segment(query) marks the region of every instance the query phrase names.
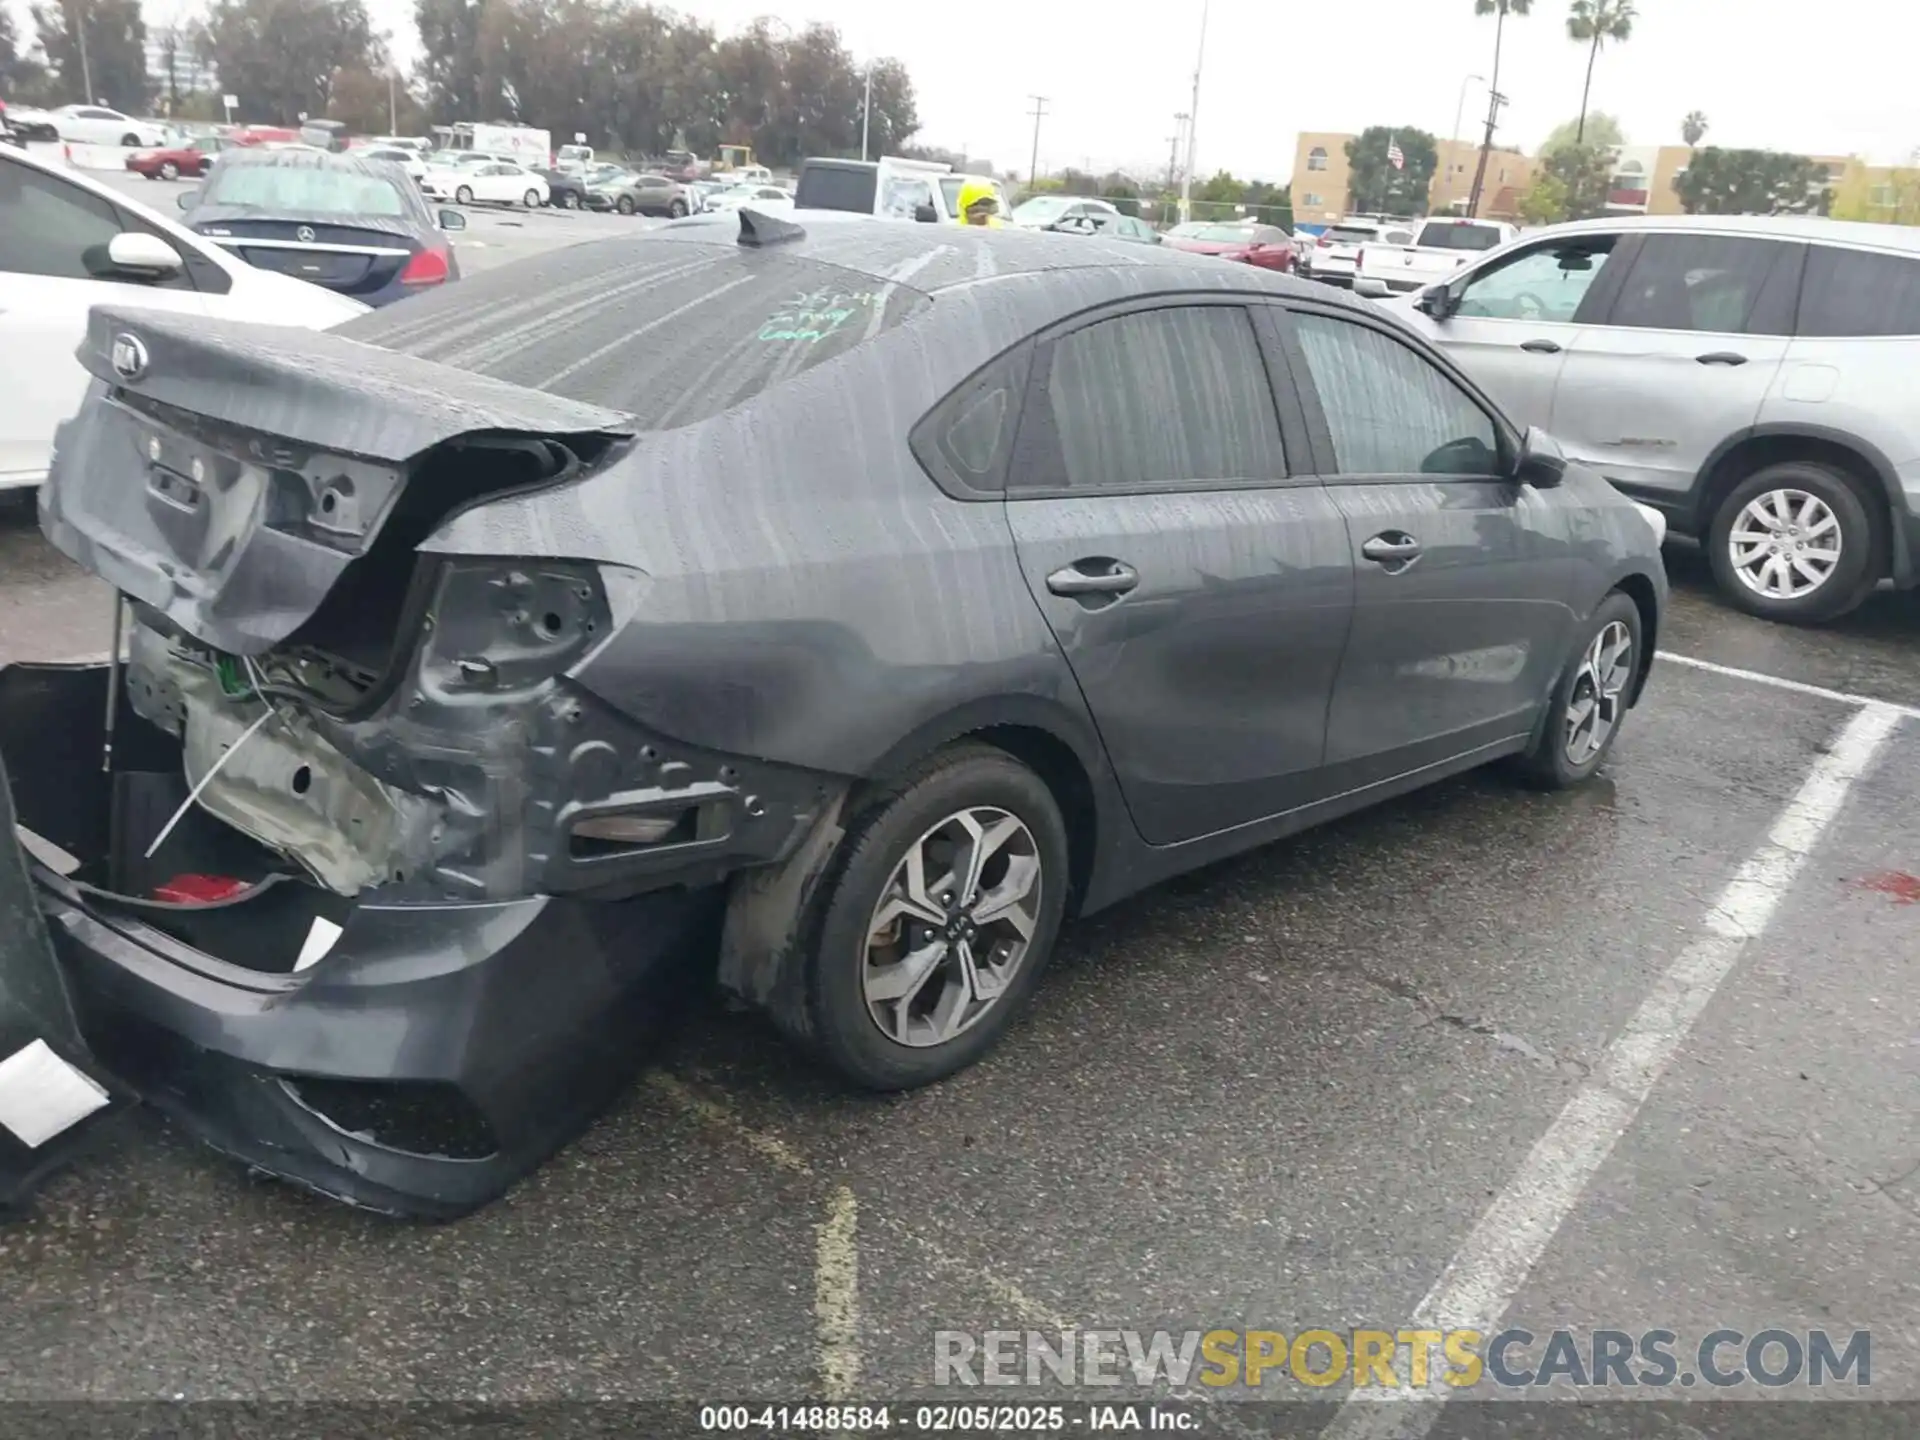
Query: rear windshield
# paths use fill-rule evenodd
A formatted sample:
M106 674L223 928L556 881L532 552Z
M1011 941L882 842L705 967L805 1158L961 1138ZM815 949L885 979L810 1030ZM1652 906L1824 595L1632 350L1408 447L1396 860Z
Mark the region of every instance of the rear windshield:
M877 170L870 168L853 169L821 166L804 166L796 188L796 205L802 208L835 210L867 214L874 213L877 184Z
M1500 244L1501 232L1493 226L1447 222L1433 222L1423 228L1416 243L1421 247L1469 251L1486 251Z
M555 251L489 271L348 322L337 331L344 336L632 415L642 429L671 429L709 418L859 346L905 321L931 303L919 291L790 255L744 251L739 246L613 238Z
M1349 243L1362 242L1374 239L1378 236L1379 232L1375 227L1343 226L1331 226L1324 234L1332 241Z
M311 164L233 163L216 167L201 196L204 203L330 214L404 218L410 213L402 192L389 179L360 170Z

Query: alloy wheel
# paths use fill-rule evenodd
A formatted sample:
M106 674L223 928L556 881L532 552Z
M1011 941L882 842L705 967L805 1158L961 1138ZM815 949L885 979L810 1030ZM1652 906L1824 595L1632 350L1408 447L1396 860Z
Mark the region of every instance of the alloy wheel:
M1613 620L1602 627L1587 647L1569 695L1565 715L1565 755L1569 764L1577 768L1588 764L1602 750L1618 724L1625 706L1625 693L1632 674L1634 640L1625 622Z
M171 161L166 161L161 164L159 171L162 178L169 181L177 180L179 173L177 165Z
M1025 822L1003 809L981 806L954 813L915 840L894 870L869 920L862 964L863 994L870 1019L892 1041L915 1049L943 1045L977 1024L1003 997L1025 960L1040 916L1044 880L1038 844Z
M1727 541L1732 570L1743 586L1772 601L1805 598L1826 584L1842 557L1842 534L1838 516L1823 499L1802 489L1782 488L1757 495L1741 510L1729 532Z

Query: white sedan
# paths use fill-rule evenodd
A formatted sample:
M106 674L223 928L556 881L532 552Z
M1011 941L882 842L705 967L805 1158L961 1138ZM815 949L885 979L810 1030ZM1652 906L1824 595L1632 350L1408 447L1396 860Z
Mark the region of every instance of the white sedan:
M89 177L22 152L0 148L0 215L5 217L5 244L0 246L0 490L37 486L47 473L56 426L78 410L90 379L74 354L85 334L90 309L98 303L313 329L326 329L368 309L359 302L305 282L256 268Z
M766 213L779 213L793 208L793 195L788 191L773 185L741 184L707 195L703 207L707 211L735 211L745 207Z
M532 210L547 204L550 188L542 176L514 162L492 161L451 170L429 170L422 181L422 188L427 194L450 198L462 205L477 203L522 204Z
M119 145L157 148L167 143L168 136L164 127L147 121L142 121L104 107L83 105L69 105L49 113L62 141L106 146Z

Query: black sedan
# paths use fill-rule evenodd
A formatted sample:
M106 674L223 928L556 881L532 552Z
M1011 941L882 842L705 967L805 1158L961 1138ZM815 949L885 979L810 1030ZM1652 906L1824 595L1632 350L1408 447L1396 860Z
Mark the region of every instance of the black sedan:
M223 155L203 187L181 194L179 203L190 229L235 251L253 265L321 285L376 307L458 279L458 263L446 232L465 228L467 218L455 209L433 210L403 170L389 162L308 150L233 151Z
M547 183L549 194L549 206L564 209L584 209L588 203L588 187L580 173L550 169L540 169L535 172Z
M80 355L100 383L60 442L39 505L51 543L129 598L125 664L0 671L0 746L22 824L72 862L0 871L12 927L0 948L0 1040L43 1040L112 1095L146 1095L230 1156L367 1207L446 1217L482 1203L572 1135L647 1057L647 1040L702 963L720 980L851 1083L884 1091L931 1083L983 1057L1033 996L1063 923L1178 873L1494 760L1537 787L1576 786L1599 770L1645 684L1668 591L1653 527L1630 501L1509 420L1458 368L1374 307L1244 266L1096 238L748 211L554 251L320 334L97 305ZM14 1180L64 1153L79 1125L14 1160ZM37 1013L8 997L72 996Z

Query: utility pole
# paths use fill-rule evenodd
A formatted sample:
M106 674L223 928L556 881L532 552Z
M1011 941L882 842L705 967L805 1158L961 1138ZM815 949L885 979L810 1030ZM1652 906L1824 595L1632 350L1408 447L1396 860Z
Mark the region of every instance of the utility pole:
M397 95L395 73L390 62L388 73L389 91L390 124L389 134L398 135L397 112Z
M1482 195L1489 154L1500 108L1506 101L1506 97L1490 90L1488 115L1485 124L1485 132L1468 201L1466 213L1468 218L1476 217Z
M1196 157L1198 104L1200 92L1208 15L1208 2L1203 0L1199 44L1193 78L1192 95L1188 115L1186 162L1181 184L1180 213L1182 224L1191 219L1191 191Z
M1035 107L1030 112L1034 122L1029 178L1029 189L1033 186L1037 177L1037 159L1041 120L1047 113L1049 96L1031 95Z
M1179 172L1180 145L1184 135L1185 123L1188 117L1185 112L1178 112L1174 117L1176 125L1174 134L1169 138L1170 150L1166 187L1169 192L1174 188Z
M866 66L864 96L862 115L862 147L861 158L864 163L869 156L869 138L872 91L872 62L870 58Z
M1450 211L1454 198L1455 187L1454 172L1466 92L1469 85L1476 80L1486 83L1485 78L1476 74L1469 74L1463 78L1457 102L1455 115L1447 153L1445 174L1444 207Z
M86 18L84 0L76 0L72 12L85 93L82 98L83 103L91 106L97 103L92 87L86 39Z

